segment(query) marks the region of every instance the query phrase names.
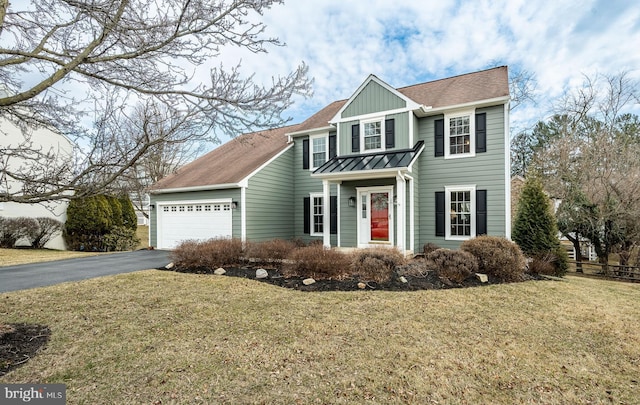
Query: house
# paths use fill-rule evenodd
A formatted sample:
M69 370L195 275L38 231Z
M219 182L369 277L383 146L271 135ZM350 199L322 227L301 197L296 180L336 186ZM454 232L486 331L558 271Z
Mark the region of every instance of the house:
M55 162L59 162L62 168L71 158L74 144L66 137L45 127L34 127L20 128L15 123L0 117L0 150L3 150L2 159L0 167L19 172L29 171L31 163L17 156L13 156L9 153L4 153L8 149L19 149L32 150L52 156L52 165L46 167L47 171L56 172ZM69 201L59 200L32 204L11 202L0 202L0 217L10 218L21 217L51 217L64 223L66 219L66 212ZM7 192L12 193L18 191L23 187L23 183L0 171L0 192ZM58 234L47 243L46 248L64 250L66 246L62 235ZM24 241L18 241L18 244L24 244Z
M300 124L241 135L191 163L154 185L151 190L150 244L159 248L172 249L182 240L231 237L254 241L278 238L322 241L325 246L352 248L379 246L395 247L404 252L419 252L428 241L443 247L457 248L462 241L481 234L509 237L511 228L509 133L509 95L507 66L495 68L396 89L372 74L366 79L349 99L333 102Z

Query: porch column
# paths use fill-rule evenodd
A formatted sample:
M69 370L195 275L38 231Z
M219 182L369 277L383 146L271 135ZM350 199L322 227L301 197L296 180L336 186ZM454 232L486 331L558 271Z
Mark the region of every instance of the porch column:
M330 228L330 184L328 180L323 180L323 245L328 248L331 248L330 235L331 237Z
M397 217L396 223L397 225L397 246L404 255L406 248L406 181L402 174L398 172L396 179L397 207L396 205Z

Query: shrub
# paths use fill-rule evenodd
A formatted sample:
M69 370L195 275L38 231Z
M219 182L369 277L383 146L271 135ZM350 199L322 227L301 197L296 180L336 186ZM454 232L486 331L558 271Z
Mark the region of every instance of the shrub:
M562 263L567 264L568 256L564 249L561 249L555 252L548 252L535 255L528 263L528 269L529 273L555 276L560 277L566 273L568 267L563 267Z
M74 250L97 251L104 251L105 249L103 238L113 228L112 210L106 196L94 196L71 200L67 209L67 219L63 233L66 242L69 249Z
M462 243L460 249L470 253L477 258L479 266L479 272L491 275L503 281L521 281L524 275L525 259L518 245L504 238L491 236L482 236L467 240Z
M117 199L120 203L122 215L122 222L123 226L136 231L138 223L138 219L132 202L128 195L122 195Z
M461 283L478 272L478 261L474 255L468 252L460 250L441 249L437 249L428 254L425 258L426 262L431 262L428 266L434 268L439 277L457 283Z
M423 247L423 253L425 256L434 251L439 249L441 248L437 245L433 243L425 243Z
M18 240L24 237L30 240L38 230L38 224L35 219L26 217L19 217L15 218L0 218L0 247L7 248L13 248Z
M343 279L349 274L349 266L351 261L349 255L341 253L332 249L327 249L317 243L306 247L298 248L292 251L283 267L283 275L286 277L301 277L306 278L310 277L317 280L326 279Z
M219 267L239 265L243 263L243 245L240 239L223 239L212 239L205 241L186 241L177 246L171 254L171 258L180 271L210 272Z
M380 249L366 249L358 251L354 254L350 268L352 276L356 277L363 281L374 281L380 283L391 280L395 272L396 266L403 265L406 261L404 257L399 251L392 249L378 248Z
M63 228L63 223L53 218L47 217L39 217L35 219L38 226L38 231L32 237L30 241L32 246L35 248L41 249L52 239L54 235L61 232Z
M117 226L112 229L112 231L104 236L103 240L106 251L127 251L135 249L141 241L137 236L135 231L125 226Z
M290 254L297 246L295 242L281 239L268 240L268 241L248 243L246 247L246 256L251 259L260 264L267 264L275 262L280 262L287 258Z

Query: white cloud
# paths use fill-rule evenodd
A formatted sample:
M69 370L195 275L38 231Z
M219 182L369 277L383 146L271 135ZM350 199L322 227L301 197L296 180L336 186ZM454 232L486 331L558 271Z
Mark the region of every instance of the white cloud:
M537 77L540 102L538 108L523 109L512 117L516 128L522 121L542 119L548 111L548 101L559 96L566 89L582 82L584 75L605 74L634 69L640 65L640 53L636 50L640 40L640 8L627 1L579 0L558 2L554 0L533 2L524 0L415 2L410 0L384 1L363 1L317 0L313 2L289 1L266 12L263 19L268 26L267 33L287 43L286 47L270 49L268 54L243 55L244 68L263 80L290 71L302 61L306 62L315 81L313 99L297 103L290 112L297 123L330 102L348 97L371 72L395 87L475 71L499 63L533 72Z

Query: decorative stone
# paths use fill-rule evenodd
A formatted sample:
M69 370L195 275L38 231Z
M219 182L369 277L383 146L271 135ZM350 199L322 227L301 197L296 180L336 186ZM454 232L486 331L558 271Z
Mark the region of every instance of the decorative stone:
M488 281L488 276L486 274L476 273L476 278L482 283L487 283Z
M165 267L165 269L169 270L173 268L176 265L172 262L168 264Z
M402 275L399 279L402 283L406 283L408 282L406 278L403 276Z
M364 289L366 288L366 284L362 282L359 282L357 285L359 289Z
M317 281L312 278L307 278L302 281L303 284L307 286L308 285L314 284Z
M268 277L268 273L265 269L261 269L261 268L256 270L256 279L264 279Z
M227 271L223 268L217 268L214 272L215 275L224 275L226 272Z

